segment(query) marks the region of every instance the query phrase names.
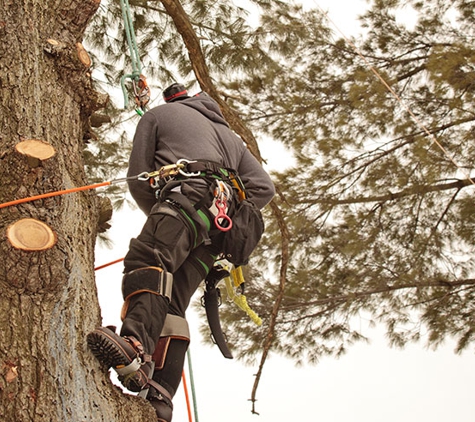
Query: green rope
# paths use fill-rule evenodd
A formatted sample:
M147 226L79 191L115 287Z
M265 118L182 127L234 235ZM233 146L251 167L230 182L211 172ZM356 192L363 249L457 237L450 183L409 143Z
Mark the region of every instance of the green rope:
M128 0L120 0L124 23L126 35L130 52L133 72L133 76L134 74L140 75L142 70L137 44L135 36L133 24L131 16L129 3Z
M142 67L138 50L130 9L128 0L120 0L121 7L126 35L131 59L132 69L132 73L123 75L120 81L124 98L124 108L127 108L129 100L127 90L125 86L125 80L130 79L137 82L142 72Z
M187 352L188 368L190 377L191 391L192 389L193 404L194 412L195 422L199 422L197 404L196 396L195 391L194 380L192 366L190 349L188 348Z

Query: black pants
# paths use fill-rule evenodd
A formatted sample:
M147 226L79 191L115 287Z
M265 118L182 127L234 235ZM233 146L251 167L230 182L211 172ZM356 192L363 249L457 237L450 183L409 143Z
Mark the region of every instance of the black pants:
M189 217L179 208L167 202L160 202L153 208L139 236L131 240L129 250L124 261L126 273L138 268L158 266L173 274L174 279L171 300L169 305L164 297L145 293L132 297L121 330L121 336L133 336L143 343L146 353L152 354L163 327L165 318L167 313L185 318L185 312L193 295L211 268L215 260L222 236L221 232L214 234L210 233L211 245L201 244L202 235L200 225L193 223ZM168 378L159 381L166 387L170 386L175 390L181 377L182 363L181 369L172 371ZM185 349L180 349L183 356L176 356L175 360L184 360Z

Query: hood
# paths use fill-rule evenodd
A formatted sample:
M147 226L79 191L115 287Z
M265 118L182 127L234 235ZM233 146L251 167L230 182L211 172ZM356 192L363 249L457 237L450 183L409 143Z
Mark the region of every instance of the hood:
M206 117L211 121L229 126L223 116L219 106L217 102L205 93L200 93L199 95L188 98L181 100L177 103L185 105L192 108L196 110Z

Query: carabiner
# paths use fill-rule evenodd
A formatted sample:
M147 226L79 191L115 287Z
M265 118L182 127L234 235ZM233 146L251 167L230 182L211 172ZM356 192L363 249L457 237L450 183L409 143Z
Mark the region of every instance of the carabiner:
M148 181L150 179L151 175L151 174L147 172L143 172L136 176L136 179L140 181Z
M192 172L186 172L179 168L179 173L186 177L195 177L200 176L201 172L200 171ZM187 163L188 164L194 163L198 162L195 160L191 160L183 159L184 158L180 159L176 163L179 167L180 165L186 168Z
M215 217L214 222L217 228L221 231L225 232L229 231L232 227L233 224L231 218L227 215L226 210L227 206L225 201L222 200L217 198L215 201L215 206L217 207L218 211L217 215ZM227 226L223 226L224 221L225 222L229 223L228 224Z

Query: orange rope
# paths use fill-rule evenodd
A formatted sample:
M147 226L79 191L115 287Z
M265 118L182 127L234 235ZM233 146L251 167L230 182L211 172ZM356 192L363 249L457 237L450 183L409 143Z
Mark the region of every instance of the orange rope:
M109 266L120 262L124 260L124 258L121 258L116 260L100 266L94 268L95 271Z
M187 407L188 416L189 422L192 422L192 415L190 401L186 380L185 372L183 369L182 374L182 378L184 389Z
M84 190L94 189L105 186L108 186L112 184L112 180L100 183L86 186L79 187L58 191L47 193L25 198L12 201L0 204L0 208L3 208L19 204L41 199L72 193L80 191L86 191Z

